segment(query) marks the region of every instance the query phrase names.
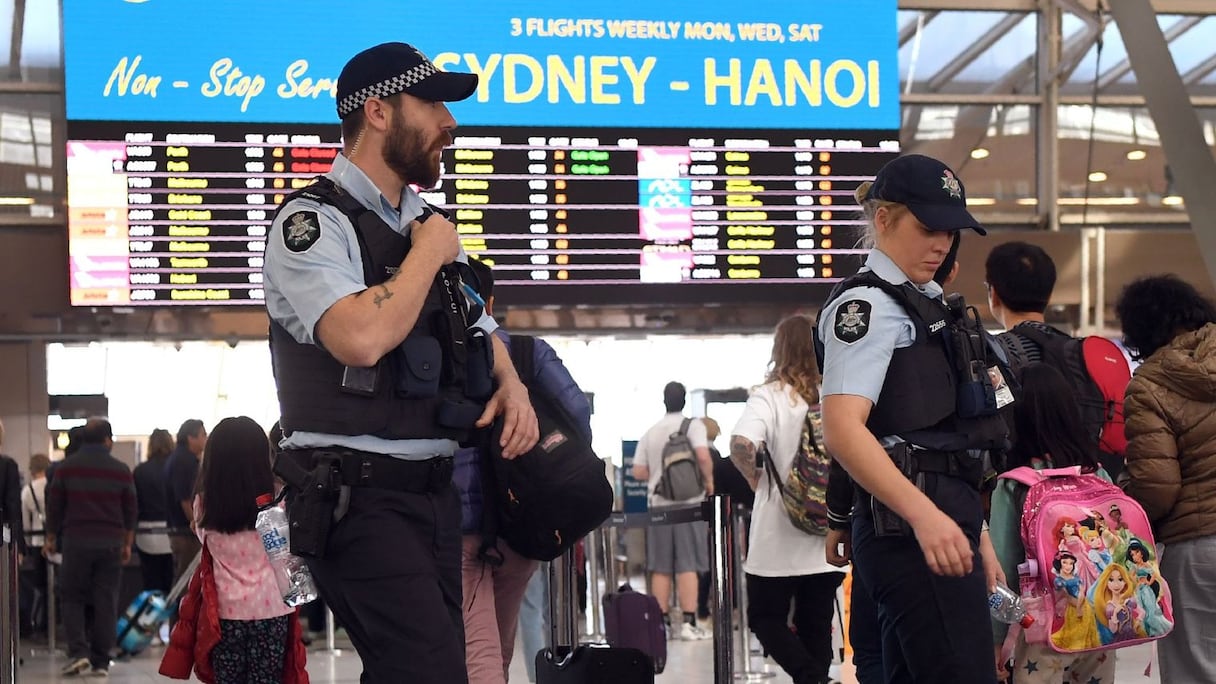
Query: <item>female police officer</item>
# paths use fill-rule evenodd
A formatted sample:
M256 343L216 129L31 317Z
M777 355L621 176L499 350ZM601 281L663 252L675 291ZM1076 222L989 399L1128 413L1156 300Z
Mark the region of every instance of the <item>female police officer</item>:
M994 682L985 576L976 552L981 538L982 510L978 484L982 471L980 450L1003 445L1006 430L995 409L1013 397L993 390L987 371L994 366L976 318L943 303L941 287L932 278L946 259L956 232L968 228L986 234L967 210L962 183L944 163L919 155L905 155L885 165L872 184L858 189L874 246L862 271L839 285L822 311L818 326L824 350L822 405L826 446L861 487L853 518L852 551L860 577L880 609L885 682Z

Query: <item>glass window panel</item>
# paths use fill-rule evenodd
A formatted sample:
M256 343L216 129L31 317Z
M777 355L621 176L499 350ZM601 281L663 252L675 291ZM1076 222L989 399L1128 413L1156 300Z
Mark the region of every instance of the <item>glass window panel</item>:
M992 83L998 81L1014 69L1025 63L1027 59L1033 57L1037 43L1037 17L1033 14L1025 14L1023 19L994 43L980 56L969 65L944 88L944 92L981 92Z
M64 177L64 150L63 95L31 94L0 94L0 197L7 198L0 201L0 221L11 223L15 217L29 216L46 217L61 214L65 199L60 184L53 179ZM31 175L37 179L33 184L26 181Z
M30 115L23 113L0 112L0 140L15 142L32 143L33 139Z
M1170 43L1170 52L1181 75L1200 64L1216 53L1216 46L1214 42L1216 38L1216 16L1209 16Z
M989 11L940 11L932 20L925 23L921 31L899 49L901 88L904 92L908 92L908 81L912 82L912 92L923 91L929 79L956 56L969 46L970 41L981 36L1003 18L1006 13Z
M0 80L49 83L62 83L61 17L59 0L23 0L24 12L21 37L20 62L14 65L11 61L13 33L13 14L16 0L0 0L0 49Z
M1101 73L1106 73L1127 58L1127 52L1120 31L1113 20L1108 23L1103 35L1103 43L1100 66L1096 45L1090 48L1060 91L1065 94L1088 94L1092 90L1095 74L1095 67L1100 68ZM1102 92L1112 94L1139 94L1135 84L1135 71L1130 71L1120 78L1118 82L1108 87ZM1174 43L1189 38L1199 38L1202 44L1206 25L1208 34L1206 42L1211 43L1211 27L1206 22L1189 30L1171 43L1171 50L1178 59L1178 53L1174 51ZM1162 31L1166 31L1185 18L1183 15L1158 15L1157 22ZM1067 21L1068 13L1066 16L1064 36L1069 37L1084 29L1084 23L1074 17L1072 22Z
M995 225L1027 223L1035 216L1036 180L1035 156L1036 150L1037 108L1028 105L998 106L961 105L905 107L905 127L902 139L903 151L924 154L941 159L957 171L965 183L971 208L981 221Z

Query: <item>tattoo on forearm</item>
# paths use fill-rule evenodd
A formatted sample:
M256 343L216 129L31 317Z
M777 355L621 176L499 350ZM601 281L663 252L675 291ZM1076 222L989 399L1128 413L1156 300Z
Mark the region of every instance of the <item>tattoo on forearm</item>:
M759 476L756 447L750 440L739 436L734 436L731 441L730 450L730 458L732 462L748 482L753 490L757 487Z
M391 298L393 296L393 292L388 289L384 284L382 284L377 286L380 290L374 294L374 302L377 307L381 308L384 301Z

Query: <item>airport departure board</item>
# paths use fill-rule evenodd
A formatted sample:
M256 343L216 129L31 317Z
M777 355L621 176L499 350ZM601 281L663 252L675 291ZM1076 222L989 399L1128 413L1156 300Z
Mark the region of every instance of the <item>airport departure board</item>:
M333 97L334 78L349 55L382 40L411 39L442 68L475 71L482 77L477 94L451 108L459 123L439 187L419 190L429 202L447 208L469 254L493 264L503 302L536 304L731 301L768 300L793 284L829 284L856 269L860 223L852 191L898 152L894 2L819 2L812 22L775 2L741 7L714 2L674 11L639 2L588 3L577 10L593 18L571 19L556 1L528 4L527 17L503 4L479 3L472 31L429 33L379 27L302 45L217 33L226 19L253 27L249 6L232 0L195 10L168 2L123 3L64 0L72 304L86 306L262 304L262 260L269 223L283 197L328 171L341 146ZM302 10L330 11L320 2L268 2L253 10L269 23L303 24ZM406 9L385 0L352 4L375 14L453 21L442 9ZM861 41L849 26L859 3L889 15L889 25ZM142 26L133 45L85 29L104 17ZM218 39L186 45L169 37L171 25L189 25Z

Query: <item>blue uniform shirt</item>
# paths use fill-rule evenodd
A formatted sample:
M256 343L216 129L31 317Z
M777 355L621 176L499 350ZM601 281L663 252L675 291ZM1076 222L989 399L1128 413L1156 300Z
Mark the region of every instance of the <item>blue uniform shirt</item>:
M818 324L818 331L824 345L824 367L821 396L838 395L854 395L864 397L877 404L894 350L911 346L916 338L916 330L912 320L903 307L889 295L876 287L865 286L848 289L824 310ZM872 271L883 280L896 285L906 284L910 280L895 263L881 251L874 249L868 255L863 271ZM941 298L943 290L935 281L916 287L927 297Z
M263 271L266 306L270 317L301 343L316 344L315 327L322 315L338 300L365 289L362 258L354 230L346 216L336 207L299 197L286 204L269 230ZM403 189L399 202L400 210L394 208L362 170L339 154L327 176L398 232L408 236L410 222L422 213L426 203L408 186ZM450 440L388 440L368 435L335 435L296 431L280 443L285 448L340 446L405 458L428 458L435 455L451 455L457 444ZM311 244L300 250L287 248L282 224L290 214L300 211L316 212L320 230ZM498 327L495 321L484 312L475 325L490 333ZM462 248L456 260L468 263Z

